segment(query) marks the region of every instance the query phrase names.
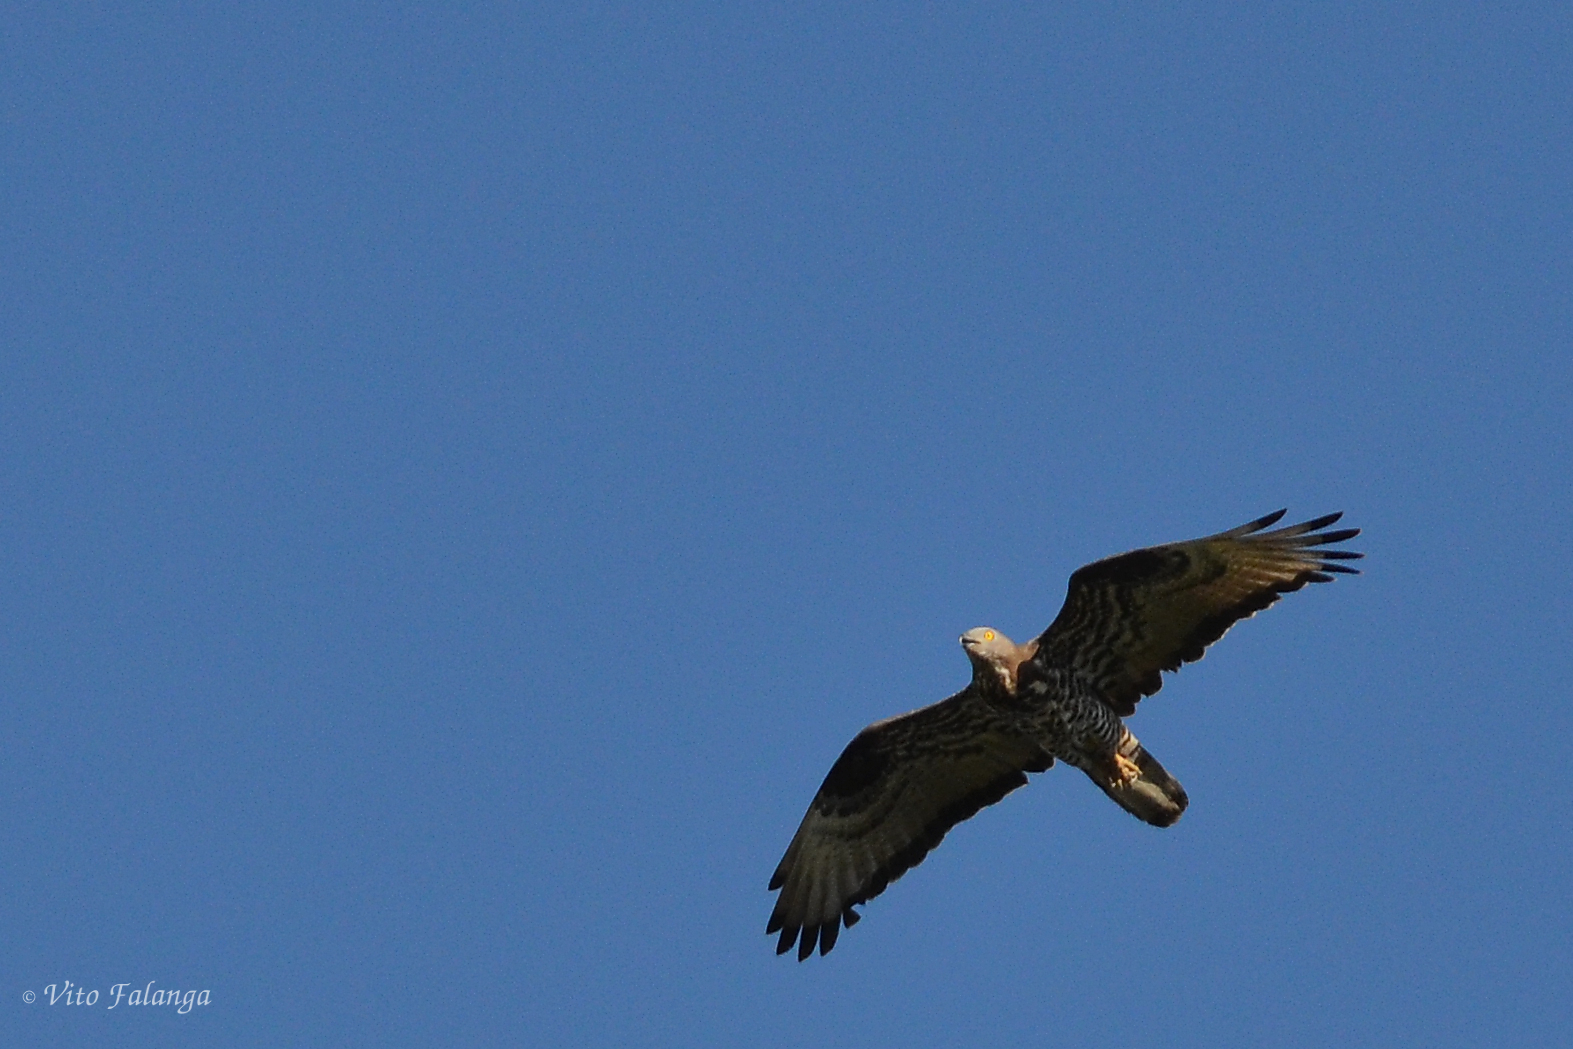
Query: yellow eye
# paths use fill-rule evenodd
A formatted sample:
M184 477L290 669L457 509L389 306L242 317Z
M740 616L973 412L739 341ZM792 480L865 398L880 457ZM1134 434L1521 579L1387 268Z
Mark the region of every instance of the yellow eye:
M985 631L983 637L985 641L990 641L994 640L995 635L993 631L989 630L990 631Z

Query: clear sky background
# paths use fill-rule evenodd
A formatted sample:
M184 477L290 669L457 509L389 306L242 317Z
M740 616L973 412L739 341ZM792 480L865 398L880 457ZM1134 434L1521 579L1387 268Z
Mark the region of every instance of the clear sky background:
M548 1045L623 1046L1553 1046L1573 1026L1573 712L1573 16L1566 5L1474 5L151 4L27 4L0 15L0 799L0 1043L18 1046ZM1237 630L1140 708L1132 727L1191 793L1188 815L1165 832L1138 823L1062 766L958 829L820 959L775 957L765 883L830 762L866 722L945 697L969 678L957 635L981 623L1027 639L1051 621L1076 566L1123 549L1214 532L1287 504L1292 520L1345 509L1367 573L1299 593ZM212 991L191 1015L23 1001L65 981Z

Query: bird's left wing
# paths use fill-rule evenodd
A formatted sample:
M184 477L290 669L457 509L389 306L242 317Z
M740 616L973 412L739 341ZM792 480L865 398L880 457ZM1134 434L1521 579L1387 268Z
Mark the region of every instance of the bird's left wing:
M1236 622L1273 604L1284 593L1355 570L1337 562L1362 557L1360 553L1320 548L1357 536L1359 529L1325 530L1342 516L1336 513L1271 531L1263 531L1283 517L1283 510L1214 536L1133 551L1086 565L1072 575L1063 609L1038 641L1033 662L1041 668L1069 667L1093 684L1102 699L1122 717L1133 713L1138 700L1161 689L1161 671L1176 671L1182 663L1196 660Z
M851 908L874 897L928 854L954 825L1027 783L1026 773L1046 770L1053 760L1033 742L1011 733L1002 719L970 688L940 703L871 725L856 736L831 768L771 880L768 888L780 891L766 931L780 934L776 953L785 953L797 942L799 961L808 958L817 944L822 955L834 947L842 922L849 928L861 917Z

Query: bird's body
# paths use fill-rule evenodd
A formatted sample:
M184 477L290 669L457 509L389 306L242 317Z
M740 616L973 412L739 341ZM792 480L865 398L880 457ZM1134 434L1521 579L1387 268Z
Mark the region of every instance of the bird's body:
M1352 537L1358 529L1321 532L1338 514L1265 533L1281 511L1214 537L1139 550L1087 565L1073 574L1064 608L1041 636L1020 646L991 628L970 629L960 640L973 666L973 679L962 691L939 703L870 725L855 737L831 768L770 882L780 892L766 932L779 933L778 954L797 944L800 959L832 949L842 925L849 927L860 918L852 906L868 901L927 854L952 826L1016 789L1058 760L1080 769L1114 801L1147 823L1166 828L1179 819L1189 801L1182 787L1140 744L1123 722L1141 698L1161 688L1161 673L1196 659L1236 621L1269 606L1280 594L1354 570L1333 562L1361 555L1313 548Z

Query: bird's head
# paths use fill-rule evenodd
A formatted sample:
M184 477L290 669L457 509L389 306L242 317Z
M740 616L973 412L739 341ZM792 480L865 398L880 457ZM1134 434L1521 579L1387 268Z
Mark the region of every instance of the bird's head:
M1011 639L991 627L976 627L961 635L960 642L970 656L980 652L1014 650L1015 646Z
M1016 670L1023 657L1017 645L1008 637L990 627L977 627L961 635L960 642L974 668L974 680L1002 685L1008 692L1014 692L1016 684Z

